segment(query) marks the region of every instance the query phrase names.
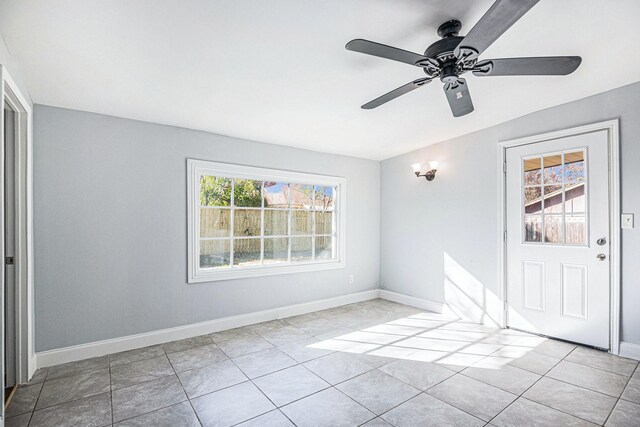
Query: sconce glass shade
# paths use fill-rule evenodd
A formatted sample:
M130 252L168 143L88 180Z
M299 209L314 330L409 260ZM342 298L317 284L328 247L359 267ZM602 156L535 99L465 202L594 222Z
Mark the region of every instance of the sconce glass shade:
M433 160L428 162L430 171L431 170L437 170L439 164L438 161Z
M420 163L415 163L411 165L412 169L413 169L414 173L419 173L422 169L422 164Z

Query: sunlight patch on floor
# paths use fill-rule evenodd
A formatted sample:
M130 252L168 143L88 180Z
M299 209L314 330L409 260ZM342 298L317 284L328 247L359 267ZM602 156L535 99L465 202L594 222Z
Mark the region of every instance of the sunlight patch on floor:
M387 321L343 334L338 333L333 337L310 344L308 347L354 354L434 363L456 370L473 365L485 369L499 369L513 361L524 356L536 347L545 343L548 339L508 329L500 329L456 319L441 314L424 312ZM500 356L486 358L496 353Z

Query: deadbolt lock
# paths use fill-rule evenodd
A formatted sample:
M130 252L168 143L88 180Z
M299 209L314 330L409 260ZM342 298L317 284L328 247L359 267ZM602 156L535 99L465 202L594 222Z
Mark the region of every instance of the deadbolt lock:
M606 238L600 238L595 242L599 245L602 246L606 244L607 243Z

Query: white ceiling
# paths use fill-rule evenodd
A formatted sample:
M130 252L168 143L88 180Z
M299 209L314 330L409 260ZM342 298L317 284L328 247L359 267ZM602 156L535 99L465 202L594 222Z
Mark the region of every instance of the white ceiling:
M490 6L493 0L154 0L2 0L0 7L0 29L26 83L33 102L197 129L266 142L380 160L530 113L640 80L640 55L636 54L640 36L640 0L542 0L482 55L482 59L518 56L581 55L584 62L574 74L566 77L467 77L476 112L453 119L439 81L373 110L361 110L359 105L423 75L419 68L344 50L345 43L354 38L364 38L419 52L438 39L435 29L441 22L454 18L462 20L464 35Z

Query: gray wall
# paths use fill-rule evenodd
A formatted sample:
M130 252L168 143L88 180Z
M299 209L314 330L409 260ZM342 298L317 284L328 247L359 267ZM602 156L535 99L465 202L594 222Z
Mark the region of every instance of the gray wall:
M34 202L36 350L40 351L166 328L377 288L379 272L379 162L326 154L260 143L196 131L58 108L36 105L34 117ZM345 269L197 284L186 284L187 247L186 158L195 158L347 177L347 249ZM355 274L355 284L347 284L347 274Z
M499 141L558 130L620 117L621 193L622 212L636 213L636 223L640 221L640 82L615 90L538 112L486 129L383 161L381 167L381 264L380 285L385 289L439 302L445 302L445 292L451 292L446 299L461 297L455 293L456 285L476 294L476 302L490 306L500 292L497 285L498 269L497 261L498 253L497 233L498 221L497 198L498 194L497 163ZM622 340L640 345L640 262L640 223L634 230L622 230ZM418 180L411 172L410 164L435 158L441 162L435 181L428 183L423 179Z

